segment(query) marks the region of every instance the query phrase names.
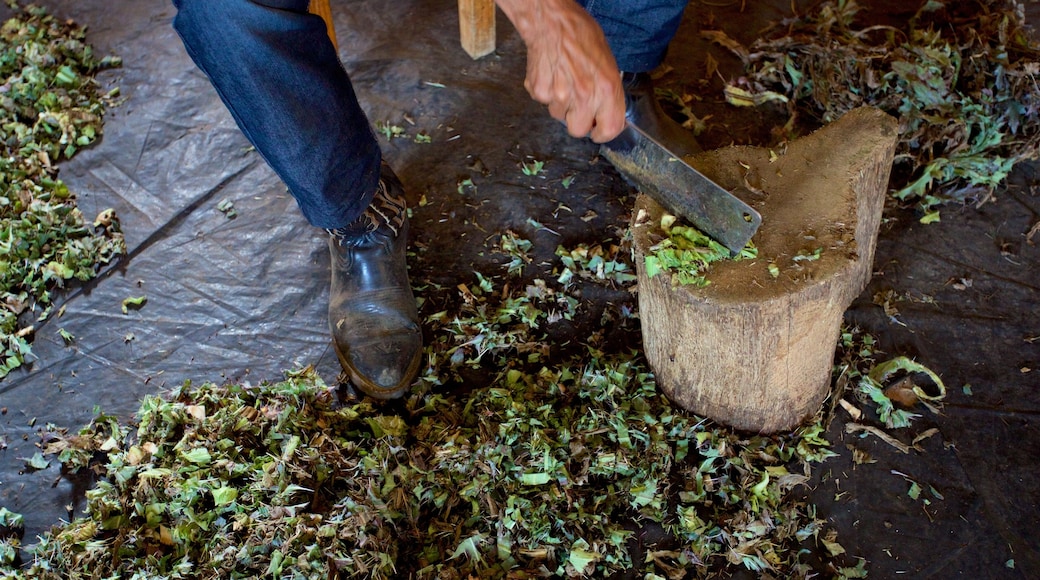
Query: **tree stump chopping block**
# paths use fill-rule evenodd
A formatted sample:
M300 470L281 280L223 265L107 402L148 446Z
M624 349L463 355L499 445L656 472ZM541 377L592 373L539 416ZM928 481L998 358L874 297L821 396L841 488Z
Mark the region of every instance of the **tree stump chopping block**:
M659 222L664 209L643 194L637 199L632 226L639 282L639 306L645 353L663 392L680 407L738 429L766 433L792 429L816 413L829 391L834 355L845 309L868 284L897 137L897 121L875 108L858 108L809 136L790 142L783 151L751 147L731 147L697 154L686 161L760 212L763 224L753 239L760 252L755 260L715 262L707 273L708 287L676 286L667 272L648 278L644 258L664 236Z

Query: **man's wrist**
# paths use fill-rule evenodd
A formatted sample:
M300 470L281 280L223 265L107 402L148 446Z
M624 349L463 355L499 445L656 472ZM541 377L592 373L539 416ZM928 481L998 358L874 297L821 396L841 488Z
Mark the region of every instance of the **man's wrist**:
M498 6L513 25L522 38L526 42L537 32L544 29L544 23L547 18L558 14L561 9L577 7L575 0L494 0Z

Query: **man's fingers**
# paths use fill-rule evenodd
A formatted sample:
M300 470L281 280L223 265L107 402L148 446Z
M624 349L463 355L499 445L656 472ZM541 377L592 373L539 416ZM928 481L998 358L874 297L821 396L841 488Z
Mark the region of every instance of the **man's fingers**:
M567 103L555 102L556 101L549 103L548 108L550 116L557 120L566 122L568 111L568 107Z
M590 137L595 143L604 143L613 139L619 135L624 128L625 124L625 119L624 108L619 111L611 109L612 110L600 112L595 118L594 126L592 127Z
M569 134L574 137L583 137L589 134L593 127L594 117L587 108L570 108L566 114L566 121Z

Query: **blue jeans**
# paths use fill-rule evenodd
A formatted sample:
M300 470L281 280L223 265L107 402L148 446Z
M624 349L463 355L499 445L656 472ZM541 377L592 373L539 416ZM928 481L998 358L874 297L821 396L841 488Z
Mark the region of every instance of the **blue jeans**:
M172 0L178 11L173 24L195 64L206 74L248 140L285 183L310 224L324 228L338 228L353 222L371 202L380 175L381 153L373 131L360 106L349 79L328 36L323 19L307 12L309 0ZM687 0L579 0L602 27L622 72L646 72L660 64L679 24Z
M603 30L620 70L631 73L647 72L657 67L664 59L668 45L678 29L687 0L577 0L598 23Z

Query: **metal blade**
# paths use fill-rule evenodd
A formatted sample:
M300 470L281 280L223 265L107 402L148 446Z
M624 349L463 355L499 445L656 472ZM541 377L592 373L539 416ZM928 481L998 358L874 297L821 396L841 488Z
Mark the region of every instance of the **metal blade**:
M734 254L739 253L759 228L761 217L754 209L706 177L629 121L621 134L603 146L602 153L629 182L674 214L688 219L694 226L726 247Z

